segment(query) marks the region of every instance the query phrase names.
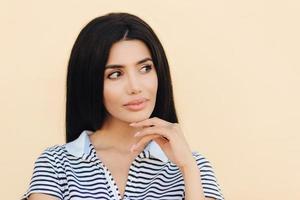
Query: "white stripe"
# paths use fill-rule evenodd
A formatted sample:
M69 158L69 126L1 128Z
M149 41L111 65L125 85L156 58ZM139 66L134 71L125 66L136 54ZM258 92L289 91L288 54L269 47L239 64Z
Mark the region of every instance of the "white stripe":
M107 168L102 165L97 156L95 150L91 144L88 135L92 133L86 131L80 135L78 139L63 145L57 145L50 147L43 151L36 161L32 178L28 189L21 199L25 199L32 193L43 193L58 197L65 200L74 199L85 199L94 200L98 199L119 200L119 194L113 178ZM156 143L149 144L144 150L133 162L129 172L124 199L141 199L145 200L150 199L182 199L184 194L184 181L181 172L177 166L164 157L165 155ZM224 199L218 184L212 167L209 161L200 154L194 151L193 155L197 163L201 175L200 179L202 183L205 196L214 198L220 200Z

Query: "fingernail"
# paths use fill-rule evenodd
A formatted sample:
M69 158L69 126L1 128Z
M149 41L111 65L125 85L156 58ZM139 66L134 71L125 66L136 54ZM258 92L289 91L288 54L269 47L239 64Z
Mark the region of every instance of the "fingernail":
M135 124L134 122L132 123L128 124L131 126Z
M136 145L134 144L133 144L130 150L132 153L135 149Z
M135 137L139 135L140 133L141 132L136 132L134 136Z

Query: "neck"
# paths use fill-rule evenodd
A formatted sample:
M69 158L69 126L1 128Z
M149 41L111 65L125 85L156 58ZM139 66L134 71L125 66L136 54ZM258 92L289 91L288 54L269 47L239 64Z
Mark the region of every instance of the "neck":
M90 139L91 139L94 146L95 146L96 150L111 150L124 154L131 154L130 150L131 146L139 141L140 140L133 135L138 131L142 129L143 128L137 127L139 128L129 126L130 123L114 119L114 120L109 119L104 122L104 123L101 129L97 130L94 134L91 135Z

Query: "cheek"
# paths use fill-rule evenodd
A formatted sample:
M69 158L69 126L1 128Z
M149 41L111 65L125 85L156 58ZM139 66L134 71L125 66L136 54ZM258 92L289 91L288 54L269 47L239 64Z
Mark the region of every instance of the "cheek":
M109 105L113 105L120 100L120 87L114 87L114 85L112 84L104 83L104 88L103 93L104 103L106 106Z
M153 74L153 76L150 76L145 80L146 82L145 86L146 85L148 90L155 94L156 94L158 85L158 80L156 74Z

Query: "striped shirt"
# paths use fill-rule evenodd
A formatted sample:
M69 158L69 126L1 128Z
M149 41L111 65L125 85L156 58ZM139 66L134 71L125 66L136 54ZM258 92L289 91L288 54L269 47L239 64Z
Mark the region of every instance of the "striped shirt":
M29 195L33 193L42 193L54 196L59 199L70 200L84 199L89 200L103 199L110 200L145 200L154 199L175 200L184 199L185 191L183 176L179 168L169 160L160 147L155 141L151 140L144 149L135 159L132 163L129 170L127 181L123 198L122 199L115 181L108 169L98 157L96 151L89 138L89 134L94 133L85 129L76 140L62 145L56 145L46 148L35 161L33 173L27 192L21 196L21 200L28 199ZM212 167L210 163L207 159L197 152L193 150L192 154L196 161L201 175L198 180L202 182L205 197L210 197L219 200L224 200L223 196Z

